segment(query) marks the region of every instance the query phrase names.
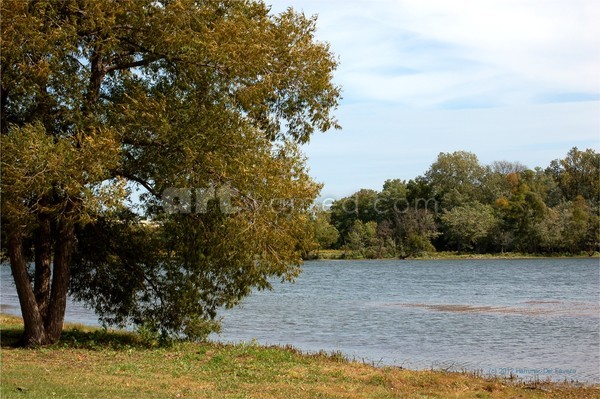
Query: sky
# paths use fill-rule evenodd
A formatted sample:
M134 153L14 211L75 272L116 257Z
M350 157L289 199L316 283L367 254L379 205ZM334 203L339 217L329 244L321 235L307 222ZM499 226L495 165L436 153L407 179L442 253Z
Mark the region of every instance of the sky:
M531 168L548 166L551 160L564 157L572 147L600 149L600 23L600 1L592 0L271 0L273 13L281 12L290 6L308 16L318 14L316 40L329 42L340 63L333 80L343 88L343 100L335 113L343 130L315 134L304 148L311 177L324 184L321 197L337 199L364 188L380 190L385 180L395 178L406 180L424 174L440 153L463 150L475 153L483 165L499 160L518 161Z

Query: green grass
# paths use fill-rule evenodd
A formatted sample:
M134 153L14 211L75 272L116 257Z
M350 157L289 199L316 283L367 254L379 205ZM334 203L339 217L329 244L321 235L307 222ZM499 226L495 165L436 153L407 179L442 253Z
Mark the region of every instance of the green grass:
M600 398L600 388L596 386L578 386L566 384L512 382L500 379L483 378L470 374L435 371L415 371L389 367L379 368L346 360L339 354L304 354L292 348L264 347L253 343L232 345L213 343L178 343L168 347L157 347L143 341L138 335L115 331L107 331L79 326L67 326L61 342L50 347L31 349L15 347L23 327L20 318L0 315L1 347L1 380L0 393L2 398L297 398L541 398Z

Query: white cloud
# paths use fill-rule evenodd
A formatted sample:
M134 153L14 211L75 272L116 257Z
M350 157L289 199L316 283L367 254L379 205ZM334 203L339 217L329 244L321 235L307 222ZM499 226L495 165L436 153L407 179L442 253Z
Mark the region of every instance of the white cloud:
M306 149L313 177L325 184L323 195L347 195L362 187L379 189L384 180L390 178L413 178L425 172L439 152L462 150L474 152L483 164L498 160L519 161L531 167L548 165L550 160L563 157L572 146L600 149L600 19L600 0L278 0L273 7L275 13L290 5L310 15L319 13L317 38L330 42L341 63L335 78L344 87L344 102L337 113L344 131L314 136Z
M593 0L417 0L335 0L323 1L298 0L288 2L308 14L319 14L319 37L330 42L333 50L342 58L337 78L352 98L392 101L419 108L433 106L457 98L495 96L498 104L528 103L543 94L553 92L598 93L600 89L600 12L600 2Z
M405 16L399 24L424 36L459 45L463 57L492 65L521 77L551 85L562 90L589 91L591 82L598 86L600 58L600 28L597 22L600 18L600 4L596 1L470 1L466 0L442 1L421 0L417 2L395 2L396 17Z

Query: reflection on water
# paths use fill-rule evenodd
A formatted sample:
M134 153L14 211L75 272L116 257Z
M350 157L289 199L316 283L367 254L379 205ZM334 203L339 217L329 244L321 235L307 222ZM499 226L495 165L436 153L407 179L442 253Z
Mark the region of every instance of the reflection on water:
M289 344L306 351L341 351L349 357L378 364L391 364L414 368L441 368L453 370L478 370L485 374L510 374L530 378L600 382L600 265L597 259L536 259L530 260L408 261L329 261L307 262L295 285L274 283L274 292L257 292L245 300L242 307L223 312L223 334L211 338L223 341L256 341L266 344ZM1 282L3 311L19 312L8 266L2 266ZM69 303L67 320L88 324L98 322L93 314L79 304Z

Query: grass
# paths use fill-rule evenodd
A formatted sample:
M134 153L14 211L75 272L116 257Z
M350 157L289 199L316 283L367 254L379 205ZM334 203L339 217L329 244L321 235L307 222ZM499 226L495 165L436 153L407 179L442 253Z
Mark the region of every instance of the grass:
M145 342L136 334L77 326L67 326L60 342L52 347L28 349L15 346L22 331L22 319L0 314L1 348L1 374L0 397L5 398L297 398L577 398L600 398L600 387L557 383L516 382L495 378L482 378L472 374L437 371L414 371L391 367L379 368L346 360L339 354L305 354L292 348L265 347L254 344L178 343L168 347L155 347Z

